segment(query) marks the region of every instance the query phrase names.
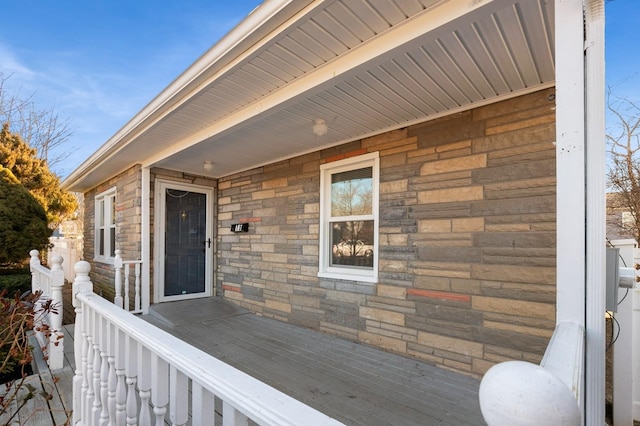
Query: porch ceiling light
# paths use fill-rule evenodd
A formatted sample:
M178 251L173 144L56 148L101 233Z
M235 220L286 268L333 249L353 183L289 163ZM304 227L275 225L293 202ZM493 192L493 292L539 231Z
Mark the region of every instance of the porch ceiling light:
M328 130L328 127L325 120L323 119L315 119L314 122L313 129L313 133L317 136L322 136L326 134Z
M209 172L213 170L213 164L211 161L207 160L205 162L204 160L203 169L207 172Z

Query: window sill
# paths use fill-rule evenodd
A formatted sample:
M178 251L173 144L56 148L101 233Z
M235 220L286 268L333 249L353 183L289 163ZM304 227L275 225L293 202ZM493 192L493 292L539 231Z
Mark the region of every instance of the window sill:
M94 257L93 260L96 263L101 263L110 265L114 265L114 262L115 258L108 258L98 257Z
M353 281L375 284L378 283L378 277L371 275L366 275L352 274L344 272L339 273L333 272L318 272L317 276L321 278L325 278L342 280Z

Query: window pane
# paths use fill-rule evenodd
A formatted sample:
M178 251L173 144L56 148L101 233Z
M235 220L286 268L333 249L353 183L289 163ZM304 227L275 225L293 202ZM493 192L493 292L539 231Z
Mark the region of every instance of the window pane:
M373 249L374 227L374 221L368 220L366 221L349 221L335 222L331 223L332 230L331 237L331 245L332 249L331 266L356 266L372 268L374 255Z
M111 224L115 224L116 222L116 211L115 196L111 196L109 199L110 203L111 213Z
M98 226L100 227L104 226L104 212L105 214L104 207L105 203L104 200L100 200L98 204L98 209L97 213L98 221Z
M110 243L110 248L109 252L111 257L115 257L115 244L116 238L115 240L116 231L115 227L111 227L113 228L110 228L110 240L109 245Z
M104 256L105 252L104 248L104 240L105 232L104 228L100 228L102 229L99 229L98 238L98 243L97 243L100 256Z
M372 170L371 166L366 168L332 174L331 179L331 216L335 217L372 214L372 193L373 187Z

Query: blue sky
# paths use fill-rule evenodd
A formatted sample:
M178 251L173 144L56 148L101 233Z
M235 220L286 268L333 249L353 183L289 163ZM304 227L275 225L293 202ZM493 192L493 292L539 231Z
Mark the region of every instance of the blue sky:
M33 95L39 109L54 109L61 118L68 118L73 134L65 148L73 153L59 173L65 175L78 166L201 55L259 4L261 0L187 0L183 1L147 0L4 0L2 4L2 24L0 28L0 71L7 80L4 87L12 93L25 97ZM607 82L619 94L640 100L640 0L612 0L606 4Z

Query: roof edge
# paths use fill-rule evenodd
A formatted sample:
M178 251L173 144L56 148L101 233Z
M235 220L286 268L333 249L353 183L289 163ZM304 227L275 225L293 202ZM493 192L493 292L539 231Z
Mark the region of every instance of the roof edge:
M111 153L118 148L125 146L133 139L132 134L141 124L169 109L172 103L187 95L189 91L203 74L226 59L228 63L245 50L243 42L263 30L266 23L272 18L289 6L295 3L306 5L313 0L265 0L254 9L240 22L214 45L202 55L170 84L156 96L88 158L83 162L61 182L61 188L72 191L79 191L89 189L82 187L82 182L87 175L104 161L108 159Z

